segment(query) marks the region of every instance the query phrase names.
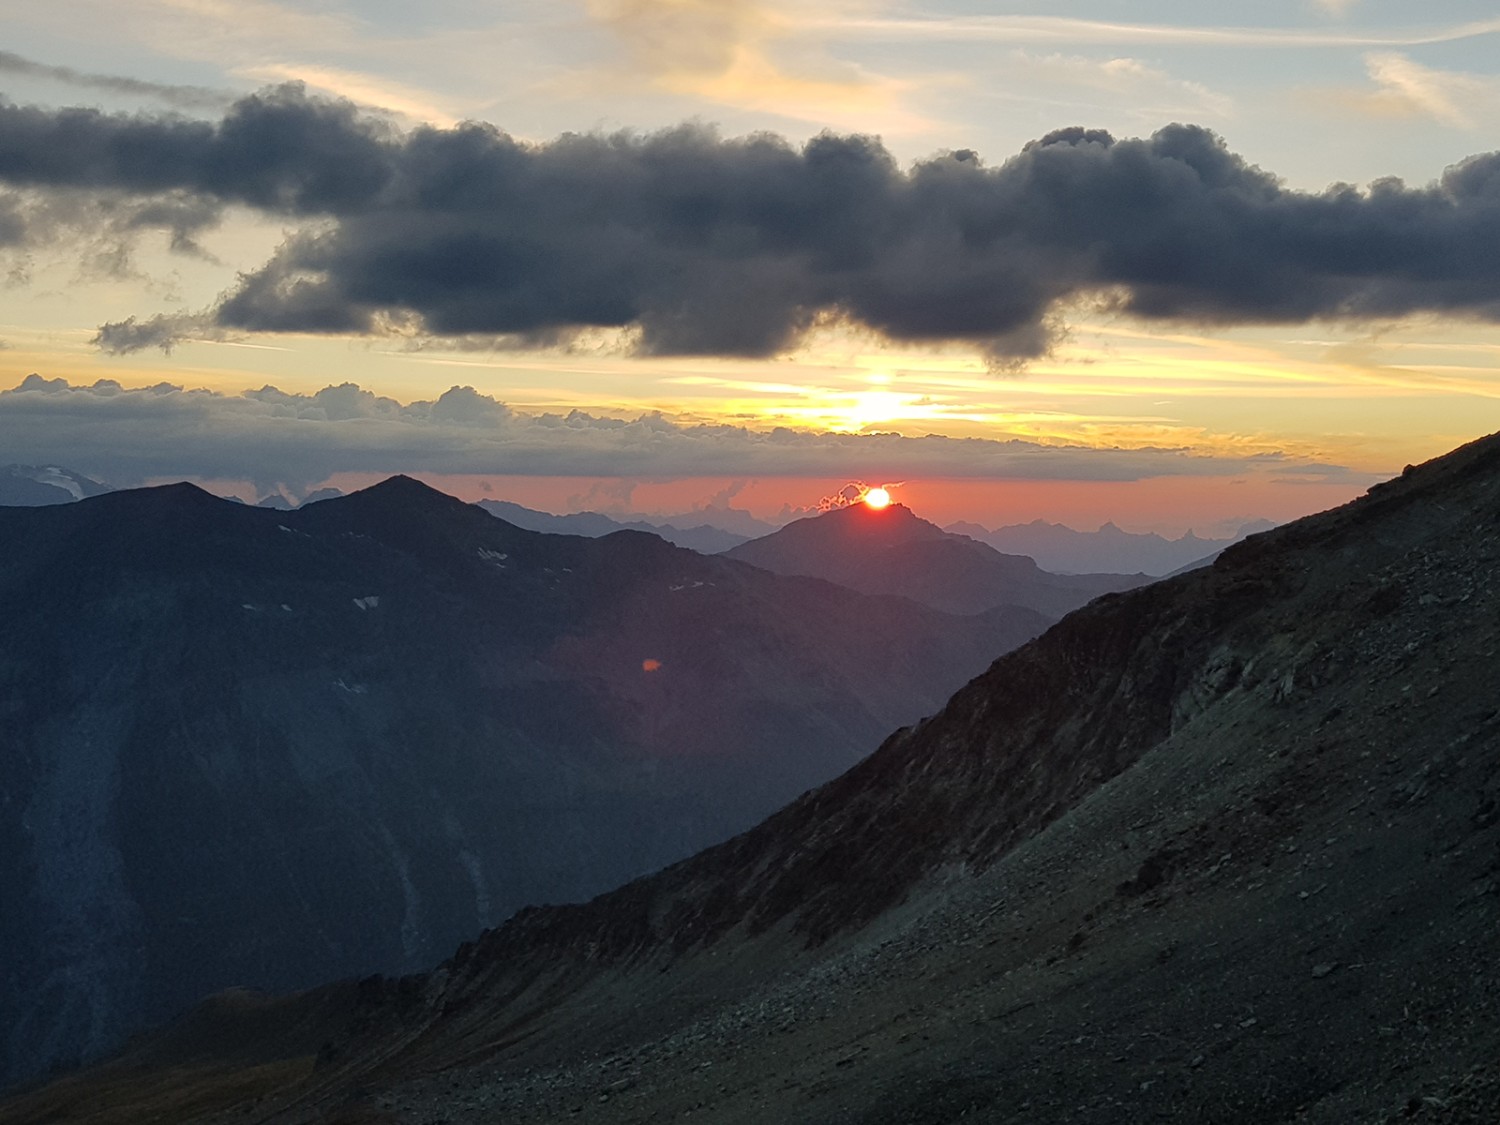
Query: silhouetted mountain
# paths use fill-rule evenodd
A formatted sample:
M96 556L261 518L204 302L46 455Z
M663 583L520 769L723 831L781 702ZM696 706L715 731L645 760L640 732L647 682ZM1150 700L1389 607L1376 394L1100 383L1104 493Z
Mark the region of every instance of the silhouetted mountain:
M658 535L670 543L706 554L717 554L746 541L747 537L704 524L683 528L666 523L641 520L619 521L594 511L560 515L532 510L512 502L485 499L477 503L482 509L517 526L540 532L598 537L622 530L636 530Z
M282 1000L227 996L117 1060L0 1108L0 1121L101 1121L170 1104L281 1121L640 1122L681 1119L935 1125L948 1122L1194 1123L1494 1122L1500 1115L1500 715L1494 688L1500 621L1500 436L1411 470L1351 505L1244 540L1206 569L1095 602L992 666L931 719L890 736L875 754L741 836L581 906L526 910L423 977L341 984Z
M582 899L730 835L857 760L891 727L935 710L956 686L1046 624L1019 612L966 622L899 599L871 599L816 580L790 580L629 531L594 540L527 532L404 477L286 513L226 502L189 485L120 492L61 507L0 509L0 904L0 1031L10 1077L114 1045L122 1034L231 984L285 990L352 973L415 970L525 904Z
M1149 580L1143 575L1057 575L1041 570L1031 558L1004 554L966 537L949 534L898 503L879 510L857 504L794 522L776 532L723 553L727 556L782 574L821 577L867 593L900 595L952 613L972 613L1004 605L1024 607L1057 618L1103 593L1132 588Z
M1276 526L1264 520L1246 524L1232 537L1220 539L1201 539L1191 529L1175 541L1153 533L1130 533L1109 521L1093 532L1084 532L1039 519L1026 524L1010 525L991 530L974 523L960 522L948 526L945 530L981 541L1000 551L1030 557L1043 569L1067 575L1093 572L1140 573L1157 576L1170 574L1211 560L1221 549L1250 535Z
M12 464L0 468L0 506L41 506L65 503L110 491L108 486L68 469L56 466L40 466Z

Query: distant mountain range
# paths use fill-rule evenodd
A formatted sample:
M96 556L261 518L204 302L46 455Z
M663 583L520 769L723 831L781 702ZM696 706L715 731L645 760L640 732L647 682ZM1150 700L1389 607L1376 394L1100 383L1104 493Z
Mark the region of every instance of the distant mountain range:
M1485 1125L1500 1120L1500 723L1495 684L1500 619L1500 436L1405 472L1353 504L1249 538L1190 574L1092 602L961 689L935 717L890 735L873 755L740 836L582 905L525 910L420 977L347 981L286 998L228 993L114 1060L0 1105L0 1125L141 1120L635 1124L670 1120L904 1125L1171 1122L1177 1125L1330 1125L1400 1121Z
M0 1056L12 1081L96 1052L221 987L298 988L343 975L417 970L524 905L580 900L728 836L854 763L892 729L933 713L956 687L1047 624L1024 610L957 618L899 598L873 598L814 579L788 578L628 530L596 539L529 532L404 477L286 512L227 502L189 485L115 492L71 504L0 509L0 958Z
M971 522L958 522L941 529L991 546L1003 554L1028 556L1047 572L1069 575L1094 573L1164 575L1210 561L1224 547L1275 525L1265 520L1249 522L1228 538L1199 538L1191 530L1177 540L1150 533L1131 533L1110 522L1089 533L1039 519L1028 524L1009 525L992 530ZM675 544L706 554L721 553L779 530L778 524L759 520L740 509L711 506L674 516L651 516L635 513L613 516L590 511L560 515L528 508L511 501L484 499L479 506L517 526L536 531L597 537L621 530L647 531ZM110 491L108 486L66 468L11 465L0 470L0 505L25 506L65 502ZM277 491L262 498L257 507L292 510L300 505ZM344 495L339 489L324 487L301 499L302 505Z
M584 512L566 515L556 515L527 508L512 502L485 499L478 502L480 508L517 526L540 532L598 537L622 530L636 530L658 535L669 542L706 554L718 554L746 541L748 537L705 523L680 528L670 523L633 519L623 522L597 512Z
M860 503L794 522L776 532L726 551L725 556L782 574L820 577L866 593L899 595L953 613L974 613L1002 606L1019 607L1056 619L1103 593L1124 590L1148 581L1146 575L1057 575L1042 570L1032 559L1000 552L970 538L946 532L897 503L878 510Z
M1010 525L991 530L975 523L961 522L948 525L945 530L981 541L1004 553L1028 556L1045 570L1066 574L1099 572L1142 573L1160 577L1212 559L1219 551L1251 534L1270 529L1275 524L1262 520L1244 524L1234 536L1220 539L1200 538L1191 530L1178 539L1168 539L1154 533L1128 533L1109 521L1093 532L1085 532L1039 519L1026 524Z
M0 468L0 506L43 506L70 502L110 491L107 486L68 469L56 466L39 466L12 464Z
M294 502L279 492L275 492L262 497L257 503L256 507L278 510L289 511L299 507L329 499L336 499L346 494L342 490L335 488L325 488L312 491L299 502Z

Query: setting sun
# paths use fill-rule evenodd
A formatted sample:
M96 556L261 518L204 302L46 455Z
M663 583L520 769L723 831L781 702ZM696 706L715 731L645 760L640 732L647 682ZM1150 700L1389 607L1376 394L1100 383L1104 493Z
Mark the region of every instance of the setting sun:
M891 496L887 489L880 487L868 489L863 497L863 502L869 507L877 510L886 508L891 502Z

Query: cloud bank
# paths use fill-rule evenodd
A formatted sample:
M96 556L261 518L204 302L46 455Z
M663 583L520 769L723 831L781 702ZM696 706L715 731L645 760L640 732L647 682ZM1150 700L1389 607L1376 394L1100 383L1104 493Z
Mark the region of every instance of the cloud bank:
M1422 188L1391 180L1312 193L1290 190L1200 127L1173 124L1144 139L1117 140L1105 132L1072 127L1049 134L995 166L964 150L900 168L876 138L823 134L799 148L771 134L729 139L704 126L685 126L654 134L578 134L530 145L482 123L398 132L387 122L288 85L239 100L219 122L0 105L0 182L35 193L96 191L143 200L200 201L207 216L230 204L304 221L269 260L245 272L210 310L103 327L97 343L119 353L202 332L405 333L443 337L508 336L555 340L587 328L628 329L642 354L772 355L794 347L806 329L827 318L849 320L898 341L968 341L1003 364L1046 352L1060 314L1078 300L1099 301L1139 319L1224 325L1391 318L1426 312L1500 321L1500 157L1476 155Z
M1281 455L1205 456L1170 448L1116 449L1007 440L748 429L730 425L684 425L653 413L626 420L583 413L526 415L470 387L454 386L434 400L404 404L347 382L306 396L268 387L233 395L166 384L129 390L107 379L85 387L32 374L15 388L0 392L0 445L7 457L24 463L55 463L64 450L70 467L123 486L154 479L249 480L263 493L283 487L296 495L340 472L665 478L718 477L939 478L1122 481L1165 476L1231 476L1255 471L1334 480L1363 480L1338 467Z

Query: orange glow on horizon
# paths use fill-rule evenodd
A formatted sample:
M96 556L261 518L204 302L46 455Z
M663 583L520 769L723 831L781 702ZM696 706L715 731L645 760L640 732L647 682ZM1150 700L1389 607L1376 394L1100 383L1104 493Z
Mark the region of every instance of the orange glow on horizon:
M1292 484L1267 471L1232 477L1160 477L1134 481L985 479L926 477L902 481L900 501L918 516L942 527L956 521L971 521L990 528L1042 519L1090 532L1109 520L1131 532L1156 531L1174 538L1191 526L1201 534L1222 534L1239 522L1258 517L1281 522L1347 502L1364 491L1367 479ZM619 483L614 478L451 475L422 472L414 475L465 500L507 499L535 509L560 513L602 508L608 513L685 513L694 524L710 519L709 498L776 523L818 513L810 498L829 495L849 479L828 477L682 478L669 481L629 480L629 496L614 508L590 492L601 484ZM387 473L341 473L320 484L350 491L374 485ZM254 499L247 484L242 498Z
M662 662L654 658L647 658L643 660L641 665L643 672L650 673L659 670L662 666Z

